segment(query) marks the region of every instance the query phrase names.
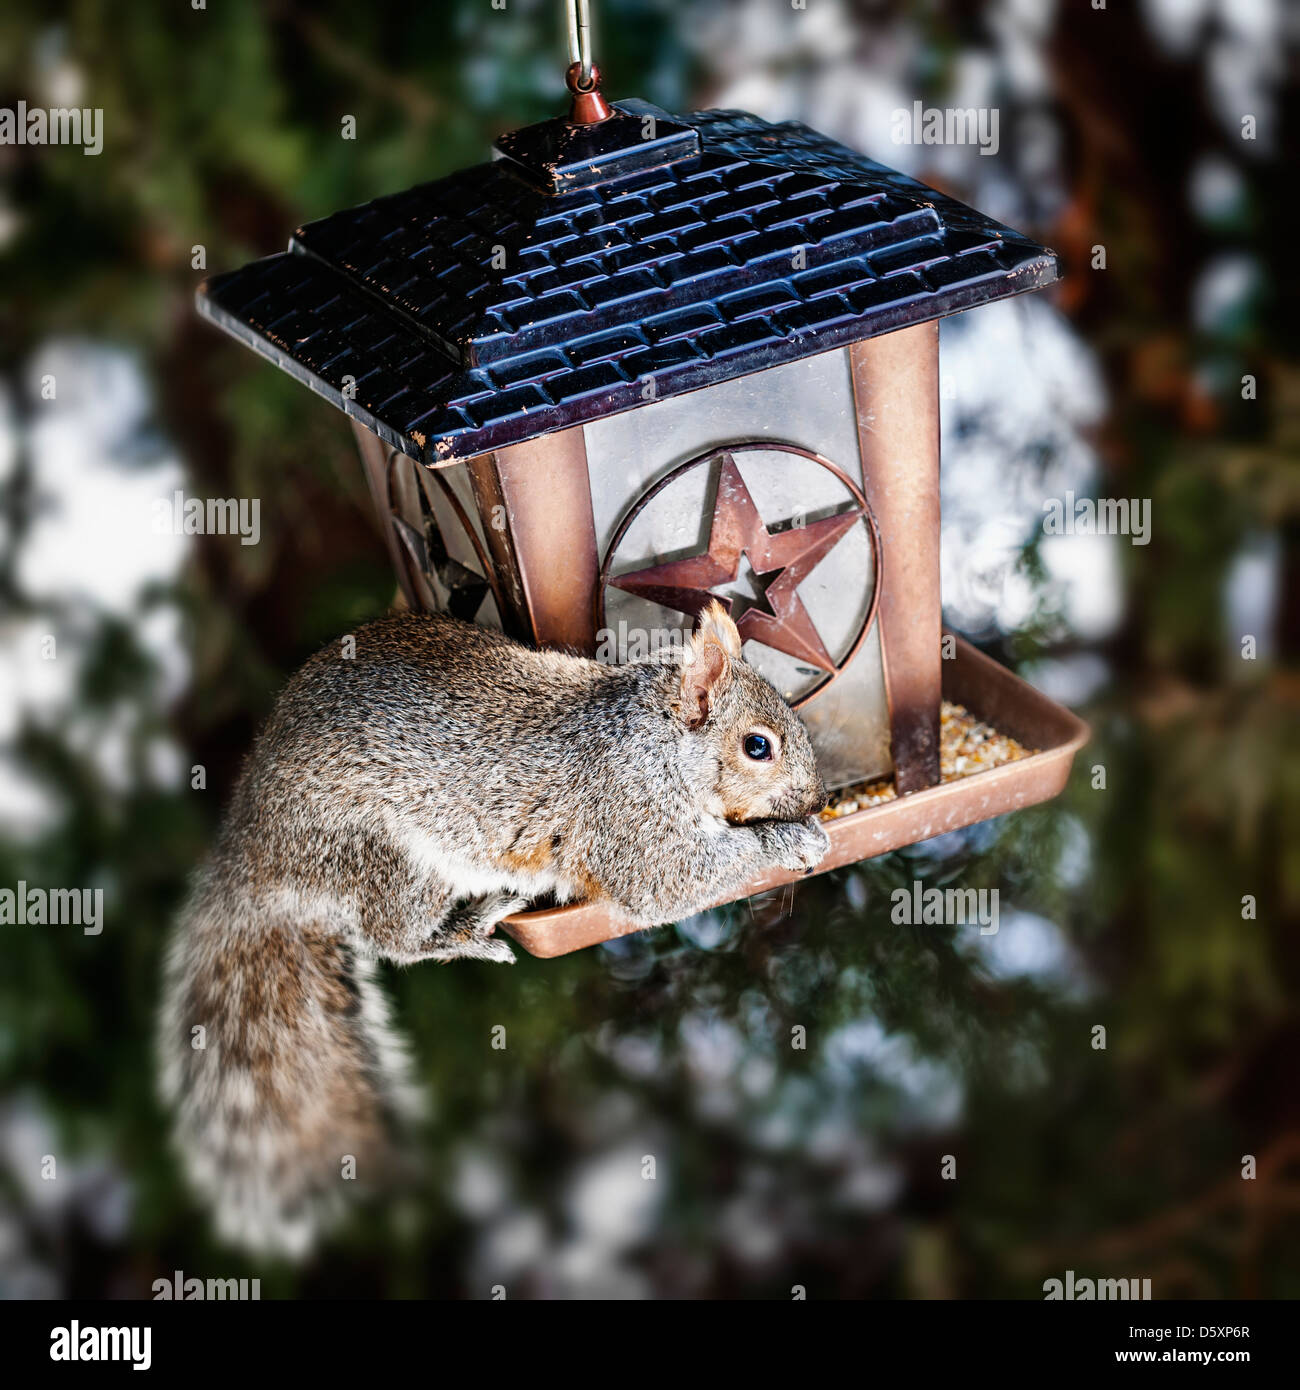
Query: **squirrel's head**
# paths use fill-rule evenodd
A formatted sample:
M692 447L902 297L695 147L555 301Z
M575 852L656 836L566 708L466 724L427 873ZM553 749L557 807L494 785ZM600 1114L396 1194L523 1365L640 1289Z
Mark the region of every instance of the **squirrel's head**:
M715 601L704 611L686 647L678 685L672 697L672 711L697 749L708 754L706 761L713 784L710 791L724 817L733 824L768 819L797 820L812 816L826 804L826 794L804 724L772 685L744 661L738 628L721 604Z

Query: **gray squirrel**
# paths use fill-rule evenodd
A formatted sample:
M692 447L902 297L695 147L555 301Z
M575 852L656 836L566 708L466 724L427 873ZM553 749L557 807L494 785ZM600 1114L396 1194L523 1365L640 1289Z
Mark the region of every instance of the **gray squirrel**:
M510 946L492 934L499 921L540 896L608 901L627 919L647 927L682 918L732 895L761 869L812 870L830 845L817 815L827 800L805 729L779 693L743 660L739 633L721 604L713 603L685 644L623 667L520 645L500 633L438 615L392 614L356 631L354 653L335 644L312 657L285 687L243 770L212 855L200 872L167 954L159 1043L161 1087L189 1181L213 1208L219 1235L254 1249L300 1256L341 1208L346 1162L374 1189L395 1169L391 1133L419 1109L374 974L376 961L514 960Z

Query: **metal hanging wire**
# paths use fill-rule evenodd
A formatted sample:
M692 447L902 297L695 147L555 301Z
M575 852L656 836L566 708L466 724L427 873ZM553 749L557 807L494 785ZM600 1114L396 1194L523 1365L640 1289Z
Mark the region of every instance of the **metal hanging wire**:
M566 0L568 28L568 41L570 64L578 64L580 68L578 82L580 89L589 91L593 83L593 67L591 51L590 8L589 0Z

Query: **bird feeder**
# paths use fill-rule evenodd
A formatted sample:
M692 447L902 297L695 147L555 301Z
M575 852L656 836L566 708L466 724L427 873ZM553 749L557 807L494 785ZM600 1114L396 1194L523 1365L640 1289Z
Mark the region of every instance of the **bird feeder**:
M632 659L679 637L714 596L736 617L747 657L802 713L828 786L892 776L896 798L829 822L826 870L1056 795L1087 732L1077 719L959 640L943 638L939 605L939 318L1051 283L1059 274L1054 253L964 205L792 121L774 125L744 112L712 110L676 117L637 99L609 105L573 65L571 113L502 136L489 162L308 224L293 234L287 251L208 280L198 293L201 312L349 416L405 602L604 660ZM958 781L940 783L940 699L953 699L1035 751L1028 757ZM557 955L634 929L604 905L583 903L519 913L502 927L535 955ZM753 894L792 877L775 871L746 886Z

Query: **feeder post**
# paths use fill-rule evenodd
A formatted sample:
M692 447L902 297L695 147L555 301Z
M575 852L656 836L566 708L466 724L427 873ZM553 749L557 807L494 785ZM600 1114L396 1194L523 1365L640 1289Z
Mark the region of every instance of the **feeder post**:
M467 464L488 547L504 593L514 605L519 626L537 646L558 646L589 656L596 652L593 606L598 567L596 535L583 430L578 425L473 458Z
M939 453L938 324L929 322L858 341L849 348L865 493L880 528L883 550L879 623L885 685L889 706L895 785L900 796L940 782L939 750L942 679L939 531L940 520Z

